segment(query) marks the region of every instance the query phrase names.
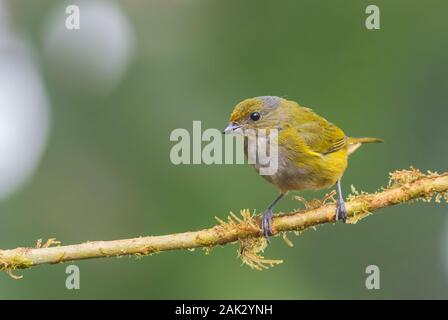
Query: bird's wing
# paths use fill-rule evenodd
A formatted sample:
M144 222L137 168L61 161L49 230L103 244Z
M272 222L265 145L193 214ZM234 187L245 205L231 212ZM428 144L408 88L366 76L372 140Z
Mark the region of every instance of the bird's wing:
M307 121L297 125L295 129L296 129L300 136L309 148L311 150L322 155L325 155L345 148L347 144L347 138L342 130L335 125L320 117L314 114L315 116L311 121Z

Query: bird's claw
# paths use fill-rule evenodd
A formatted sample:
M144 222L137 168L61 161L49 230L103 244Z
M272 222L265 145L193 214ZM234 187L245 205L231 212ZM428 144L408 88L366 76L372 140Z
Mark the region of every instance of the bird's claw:
M270 209L266 210L264 214L263 214L261 226L263 233L264 236L269 243L269 238L272 234L272 210L268 210Z
M336 212L335 219L337 222L340 218L344 223L346 222L347 212L344 200L341 198L339 198L336 203Z

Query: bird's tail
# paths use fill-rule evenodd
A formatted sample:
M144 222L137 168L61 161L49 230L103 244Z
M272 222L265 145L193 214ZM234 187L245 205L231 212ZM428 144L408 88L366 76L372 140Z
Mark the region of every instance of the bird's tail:
M351 154L359 148L362 144L367 143L376 143L383 142L384 140L379 138L375 138L365 137L361 138L349 137L348 140L348 152L349 156Z

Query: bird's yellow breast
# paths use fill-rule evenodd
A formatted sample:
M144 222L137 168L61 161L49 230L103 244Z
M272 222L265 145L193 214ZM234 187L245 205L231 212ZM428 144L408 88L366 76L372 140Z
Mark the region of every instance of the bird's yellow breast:
M278 169L276 173L272 175L262 176L267 180L277 186L281 191L298 190L305 190L309 189L314 190L325 188L334 185L343 174L347 166L347 147L341 148L340 150L326 154L322 154L312 151L300 135L293 129L280 130L278 141Z

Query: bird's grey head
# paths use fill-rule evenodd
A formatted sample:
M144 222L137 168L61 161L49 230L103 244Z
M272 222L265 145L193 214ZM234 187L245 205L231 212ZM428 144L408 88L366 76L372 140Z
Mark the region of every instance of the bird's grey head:
M257 98L260 99L263 103L265 107L272 108L272 109L276 108L280 105L281 99L280 97L276 96L261 96Z

